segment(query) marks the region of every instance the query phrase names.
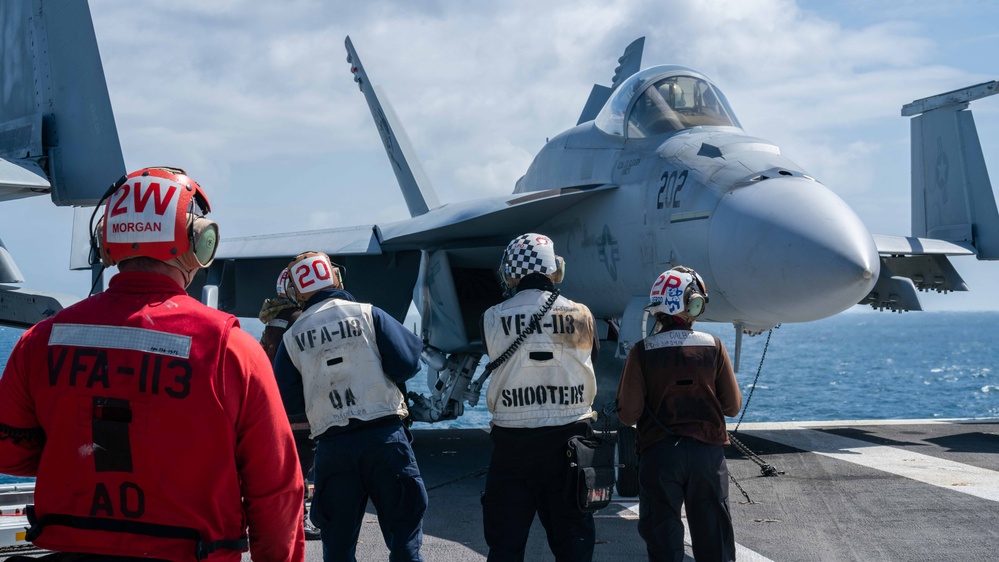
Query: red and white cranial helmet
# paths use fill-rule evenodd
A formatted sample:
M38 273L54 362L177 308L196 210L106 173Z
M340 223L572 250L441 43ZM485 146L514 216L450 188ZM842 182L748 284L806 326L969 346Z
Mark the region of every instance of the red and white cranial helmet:
M94 233L101 261L109 267L134 257L146 257L174 264L190 276L198 268L208 267L214 258L218 237L218 226L203 216L211 210L207 198L199 185L180 168L152 167L138 170L123 177L111 187L107 196L103 215Z
M287 268L281 270L276 282L276 294L282 298L289 298L288 291L288 286L290 279Z
M328 288L342 288L342 282L339 267L332 263L328 255L322 252L311 251L300 254L293 259L286 269L291 282L288 284L286 292L291 296L303 303L317 291Z
M550 238L542 234L532 233L526 233L516 238L510 242L504 253L502 268L503 273L506 277L514 279L521 279L532 273L538 273L544 275L553 275L559 268L557 259L554 249L554 245Z
M655 280L650 292L650 303L645 309L652 314L661 313L673 316L683 313L695 318L701 315L708 300L706 287L700 276L692 269L680 265L664 272Z

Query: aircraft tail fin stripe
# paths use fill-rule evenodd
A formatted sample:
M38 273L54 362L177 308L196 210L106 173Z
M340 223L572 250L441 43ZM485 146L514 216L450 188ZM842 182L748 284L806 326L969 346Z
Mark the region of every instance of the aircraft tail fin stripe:
M416 155L415 149L381 88L372 86L348 36L345 44L355 81L364 95L382 139L411 216L418 216L440 206L439 200Z
M913 102L903 108L903 115L915 115L911 121L912 236L973 245L979 260L999 260L999 215L972 113L967 108L970 101L999 93L999 82L991 82Z
M640 37L627 46L623 54L618 60L619 64L615 71L610 87L595 84L577 122L577 125L594 119L609 98L611 93L626 79L640 70L644 47L645 37Z

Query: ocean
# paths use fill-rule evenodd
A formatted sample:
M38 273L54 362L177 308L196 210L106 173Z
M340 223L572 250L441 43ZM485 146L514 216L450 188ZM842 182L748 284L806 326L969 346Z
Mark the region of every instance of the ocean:
M743 392L744 422L912 419L939 418L999 418L999 346L995 346L999 327L999 312L914 312L898 314L854 310L812 323L782 325L768 333L752 337L744 336L740 370L736 375ZM416 428L453 427L465 428L486 427L489 419L484 389L479 404L457 420L436 424L416 424ZM735 334L731 325L700 323L695 328L718 335L733 356ZM0 327L0 367L4 364L22 330ZM424 391L425 372L410 380L409 390ZM0 474L0 483L14 480ZM732 429L738 417L729 420Z

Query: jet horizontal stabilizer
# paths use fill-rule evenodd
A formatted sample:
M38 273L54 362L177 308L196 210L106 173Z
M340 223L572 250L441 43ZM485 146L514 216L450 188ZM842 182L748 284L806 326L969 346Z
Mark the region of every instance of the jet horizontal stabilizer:
M9 159L0 157L0 201L12 200L47 193L50 189L50 184L44 171L35 161L26 159Z
M943 240L923 238L883 235L872 235L880 255L920 255L929 254L952 255L974 255L974 248L968 244L950 242Z
M8 326L17 328L26 329L41 321L53 316L58 311L79 301L81 299L71 295L57 293L38 291L6 285L0 285L0 326Z

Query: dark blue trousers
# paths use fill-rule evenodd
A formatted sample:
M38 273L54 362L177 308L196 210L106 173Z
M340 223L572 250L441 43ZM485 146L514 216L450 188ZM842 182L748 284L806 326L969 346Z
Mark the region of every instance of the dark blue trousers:
M317 441L315 461L315 492L311 512L311 521L321 530L324 562L356 562L355 549L369 497L377 513L379 525L392 562L422 562L422 520L428 504L428 497L412 450L408 430L399 422L362 427L343 433L320 436Z
M583 434L589 429L586 423L554 429L554 433L539 437L531 430L511 430L493 429L494 449L482 499L484 535L489 549L487 562L523 562L530 528L536 513L546 532L549 546L557 562L588 562L592 559L595 540L595 528L592 514L578 511L567 487L566 441L570 435ZM505 432L505 439L497 439L497 433Z
M694 558L699 562L729 562L735 560L735 548L734 535L728 499L728 473L723 446L708 444L689 438L670 437L653 445L641 453L639 460L640 512L638 529L646 543L650 562L681 562L684 558L684 531L681 519L681 506L685 505Z

